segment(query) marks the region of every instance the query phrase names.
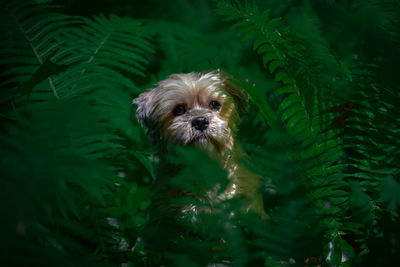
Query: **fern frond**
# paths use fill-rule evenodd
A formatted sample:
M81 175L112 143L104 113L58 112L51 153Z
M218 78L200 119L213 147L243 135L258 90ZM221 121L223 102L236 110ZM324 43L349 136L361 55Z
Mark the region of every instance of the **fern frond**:
M396 103L400 100L400 96L397 91L377 84L370 85L360 85L359 92L353 102L357 101L357 106L351 110L351 116L345 130L346 134L344 140L346 147L349 151L350 168L349 175L358 180L363 187L369 191L373 192L379 189L378 185L382 182L385 177L390 176L396 177L400 173L399 164L399 154L397 149L400 145L399 140L399 132L396 130L400 124L398 117L400 115L396 108Z
M8 197L13 206L21 206L25 216L12 211L5 223L12 224L19 219L22 225L29 228L30 244L44 244L37 253L44 253L53 249L59 252L59 259L68 251L80 254L115 254L122 242L127 242L120 229L115 229L107 219L115 220L113 211L104 207L116 206L117 201L108 198L118 185L121 193L130 184L121 178L127 176L128 168L120 162L131 162L136 169L145 174L149 172L128 151L127 147L142 146L139 134L140 126L130 121L132 95L140 92L130 79L131 75L140 73L144 68L149 54L153 51L145 33L137 22L132 19L97 17L93 20L50 12L48 3L42 4L17 0L2 10L8 17L1 20L5 39L0 48L1 60L2 94L8 97L0 100L7 104L1 107L1 113L11 119L1 136L1 146L6 148L1 154L1 168L5 178L1 182L3 188L18 186L23 197L19 194ZM136 208L132 214L132 201L136 204L148 202L149 194L146 190L139 195L127 197L130 204L121 204L120 215L134 227L146 220L142 209ZM23 159L25 165L16 172L12 171ZM15 249L23 250L21 242L14 242ZM26 264L27 259L21 259L19 264ZM26 180L35 187L32 191ZM85 244L81 244L80 240L90 240ZM81 226L80 221L87 221ZM7 237L10 241L15 237Z
M1 59L0 64L7 66L8 71L0 75L4 79L1 85L3 87L8 87L20 84L28 81L32 74L49 59L58 53L63 41L56 41L56 37L68 28L79 22L79 20L60 14L54 14L44 11L42 6L28 1L24 2L20 1L11 1L2 11L2 28L4 32L3 39L0 50ZM46 87L53 92L54 96L58 98L58 93L53 81L53 77L47 77ZM14 78L18 76L18 81Z
M289 164L294 165L295 170L291 177L295 177L307 185L306 190L310 204L320 207L326 205L335 205L334 209L326 209L326 213L313 216L317 217L330 219L313 222L323 227L330 237L336 236L341 219L349 207L346 177L342 172L348 165L339 163L344 156L342 141L337 138L338 130L331 129L331 124L326 122L333 116L326 112L321 112L329 106L319 106L327 100L320 95L316 95L315 106L311 104L315 100L308 97L309 89L313 88L312 92L322 91L329 86L319 75L320 68L323 64L318 61L318 56L314 56L302 37L294 33L277 19L269 18L269 11L260 11L256 5L247 2L243 5L238 2L232 4L225 1L217 1L216 12L230 21L237 21L232 28L240 34L254 40L253 48L262 55L264 65L281 85L275 92L279 103L274 120L269 116L264 116L272 129L280 129L279 121L283 122L285 130L292 146L298 148L292 155ZM265 97L257 95L252 89L248 91L254 102L265 102ZM266 169L271 170L268 164L257 163ZM282 247L281 255L288 254ZM273 179L280 179L276 177L269 171ZM270 246L278 248L279 244L275 244ZM261 154L265 156L267 152L257 155L262 158ZM274 163L274 159L266 160ZM276 251L271 253L277 255Z
M80 48L79 52L87 63L89 68L91 64L100 65L118 70L123 70L135 74L143 75L143 66L148 63L147 55L153 52L152 45L147 41L148 35L143 29L139 22L129 19L122 18L115 16L111 16L107 18L102 15L92 19L83 19L85 25L77 31L73 31L69 37L73 40L82 40L83 42L79 44ZM83 74L87 69L82 69Z

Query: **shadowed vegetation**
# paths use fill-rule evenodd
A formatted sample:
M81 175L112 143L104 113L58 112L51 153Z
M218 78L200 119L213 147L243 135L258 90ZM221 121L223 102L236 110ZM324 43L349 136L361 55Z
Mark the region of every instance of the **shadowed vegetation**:
M400 102L398 66L400 59L400 6L397 0L237 1L224 0L208 1L138 1L14 0L1 4L0 17L0 164L2 264L6 266L86 265L139 266L291 266L392 266L399 262L400 240L400 112L397 106ZM250 108L242 117L237 140L249 156L242 163L250 170L262 176L264 204L269 219L263 220L253 214L242 212L242 199L234 198L211 208L218 212L175 218L168 213L169 207L182 204L210 208L201 196L208 189L227 185L226 172L204 153L193 148L174 147L167 161L176 168L160 165L156 147L152 145L136 118L132 99L171 73L221 69L240 79L249 96ZM155 198L163 205L154 208ZM190 192L182 196L179 191Z

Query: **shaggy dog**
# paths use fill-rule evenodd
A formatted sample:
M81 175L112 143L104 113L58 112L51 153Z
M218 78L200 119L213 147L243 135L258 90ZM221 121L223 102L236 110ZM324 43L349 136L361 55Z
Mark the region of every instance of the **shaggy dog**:
M261 182L259 176L249 171L239 163L240 159L246 156L235 139L235 136L239 122L239 110L245 110L248 100L247 93L235 83L232 76L218 70L207 72L194 72L183 74L172 74L164 80L158 83L156 87L143 93L132 102L138 106L136 114L138 119L147 130L148 135L155 143L168 144L173 144L198 147L206 151L212 158L217 160L228 173L229 183L223 193L216 195L211 192L206 193L214 202L239 196L245 199L244 211L252 211L262 217L266 217L263 207L262 197L260 191ZM180 212L196 211L194 207L183 207Z

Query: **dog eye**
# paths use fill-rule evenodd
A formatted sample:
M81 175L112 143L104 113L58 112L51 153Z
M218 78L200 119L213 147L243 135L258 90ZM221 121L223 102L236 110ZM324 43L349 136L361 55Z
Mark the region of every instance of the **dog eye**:
M219 110L221 106L219 102L217 101L213 101L215 100L211 101L209 104L209 107L214 110L218 110L217 111Z
M186 111L186 109L184 105L180 104L176 106L175 107L173 110L173 112L174 116L178 116L183 115Z

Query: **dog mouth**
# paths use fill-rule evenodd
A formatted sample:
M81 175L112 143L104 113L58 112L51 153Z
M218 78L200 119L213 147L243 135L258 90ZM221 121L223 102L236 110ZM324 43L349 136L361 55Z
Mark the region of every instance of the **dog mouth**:
M188 145L205 144L208 143L212 143L212 139L209 136L205 135L201 135L199 136L193 137L188 143Z
M202 136L197 136L191 139L187 145L190 146L195 146L208 151L214 151L218 153L222 153L221 145L219 141L211 136L205 135L200 135Z

